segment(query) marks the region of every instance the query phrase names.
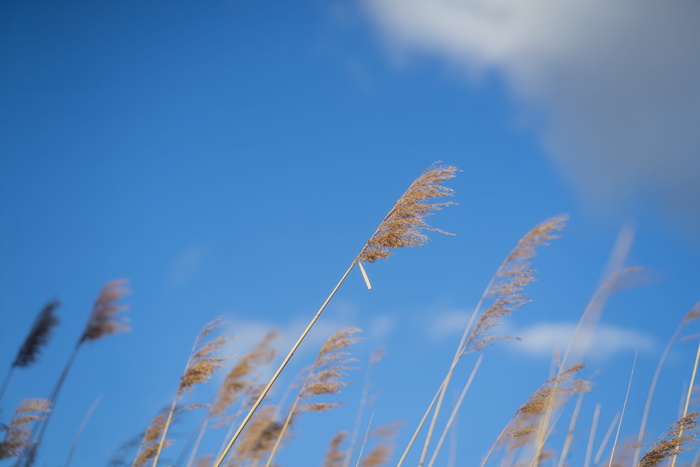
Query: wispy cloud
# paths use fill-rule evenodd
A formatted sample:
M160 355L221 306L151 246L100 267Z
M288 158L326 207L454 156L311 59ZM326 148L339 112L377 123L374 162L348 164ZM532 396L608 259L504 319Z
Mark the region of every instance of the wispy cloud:
M508 350L522 354L537 357L551 358L557 350L563 356L577 323L561 323L543 322L528 327L516 328L507 323L493 330L494 335L519 337L519 340L507 340L502 343ZM657 345L656 339L649 335L633 329L604 324L599 324L595 329L589 343L580 342L578 347L575 342L572 354L581 355L597 360L603 360L621 353L638 351L644 353L653 351ZM447 338L457 337L462 334L469 318L466 313L457 311L445 311L436 315L426 327L427 337L433 340L443 340Z
M573 353L583 355L596 360L604 360L621 353L633 352L637 349L641 354L653 351L656 346L656 341L652 336L633 329L602 324L597 326L586 352L582 349L573 348ZM520 337L521 341L509 341L508 346L511 350L535 356L550 358L557 352L562 355L565 351L575 328L576 323L541 323L518 330L513 330L513 335Z
M540 0L364 0L365 7L395 51L416 50L441 55L473 72L493 70L502 74L518 96L544 118L542 137L553 159L591 204L600 207L620 207L641 199L651 201L664 211L700 227L700 213L696 201L700 196L700 133L696 130L700 116L700 56L697 52L700 34L696 19L700 16L700 3L692 0L674 0L667 2L624 0L611 2L604 0L554 2Z

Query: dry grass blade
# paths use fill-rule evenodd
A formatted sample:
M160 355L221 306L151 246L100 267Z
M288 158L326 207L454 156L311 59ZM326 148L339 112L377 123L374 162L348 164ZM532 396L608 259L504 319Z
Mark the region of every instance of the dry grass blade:
M562 396L568 396L588 388L578 380L573 379L574 375L583 369L586 365L578 364L563 371L546 381L516 412L494 443L482 462L483 467L492 453L499 444L506 443L509 450L517 449L531 442L537 433L541 417L554 407L562 402Z
M43 419L46 413L50 411L50 402L45 399L24 399L16 409L10 424L6 429L4 440L0 444L0 459L12 458L21 456L32 443L32 432L28 425Z
M653 467L658 465L665 460L677 455L678 453L687 451L691 449L688 445L696 441L698 434L693 431L697 428L699 412L693 412L683 417L673 424L651 447L642 458L638 467Z
M92 312L80 341L81 342L97 340L105 336L127 331L131 329L124 323L125 319L119 319L118 314L128 309L128 306L117 304L121 299L131 291L127 288L128 280L124 279L117 279L106 284L101 290L93 306Z
M16 367L26 367L35 362L40 352L42 347L46 345L51 336L52 329L58 324L59 320L54 313L61 303L57 301L52 301L45 306L37 317L31 329L17 355L12 365Z
M308 403L309 399L321 396L338 394L348 383L342 380L350 362L349 353L344 350L360 339L353 336L361 331L356 328L342 328L331 336L324 344L320 350L285 419L276 442L265 466L271 466L274 458L286 433L294 419L304 412L313 411L326 411L337 407L339 403Z
M323 463L323 467L342 467L346 453L341 449L342 444L349 434L347 431L341 431L332 438L329 444Z
M427 242L428 238L421 230L431 230L446 233L427 225L424 218L431 213L453 203L449 202L437 203L428 201L453 195L453 190L442 185L445 181L454 177L457 171L457 167L434 165L428 169L412 183L403 196L399 199L380 225L376 232L369 240L359 256L359 260L365 262L373 262L390 256L393 249L404 247L420 246Z

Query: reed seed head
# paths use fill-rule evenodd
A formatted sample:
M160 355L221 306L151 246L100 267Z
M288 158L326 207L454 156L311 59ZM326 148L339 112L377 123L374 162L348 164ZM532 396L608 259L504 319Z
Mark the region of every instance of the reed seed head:
M130 327L125 324L126 318L120 318L116 315L130 308L125 305L119 305L118 302L126 295L130 293L127 279L116 279L106 284L101 290L93 306L92 312L80 341L81 342L97 340L105 336L119 333L129 331Z
M255 414L241 438L237 446L236 452L231 462L226 465L235 466L243 465L245 461L258 461L266 457L273 448L277 440L281 433L282 425L277 419L277 412L275 407L264 407Z
M316 396L338 394L348 383L341 379L349 368L348 364L352 361L349 357L349 353L344 350L360 339L352 336L362 331L356 328L342 328L331 336L322 347L298 396L303 400ZM339 404L314 403L314 404L303 405L296 411L322 411L334 408Z
M398 434L398 430L401 424L396 422L385 426L381 426L373 430L369 434L368 438L373 438L377 440L376 444L367 454L360 463L361 467L380 467L388 464L392 453L395 447L393 441Z
M693 449L688 446L696 441L698 434L696 429L700 412L694 412L683 417L673 424L651 447L642 458L638 467L653 467L658 465L665 460L678 454Z
M227 375L216 397L211 409L211 414L219 416L226 412L235 402L239 397L246 394L246 390L254 383L249 378L254 371L267 364L274 358L275 350L271 345L278 335L276 332L270 332L255 346L251 352L245 355L238 361Z
M516 449L528 443L537 431L537 427L541 417L549 411L561 404L571 395L587 390L590 386L581 383L573 378L575 374L583 369L586 365L576 364L549 379L519 408L496 443L507 441L509 450Z
M219 352L224 345L230 341L231 336L225 335L221 335L201 345L202 340L223 324L219 317L205 326L195 342L195 350L188 362L186 370L182 377L178 390L178 394L188 393L196 385L208 381L216 370L224 366L221 363L229 357L214 355Z
M332 438L329 444L323 463L323 467L342 467L345 456L345 453L341 447L349 433L346 431L341 431Z
M12 365L16 367L26 367L35 362L40 352L42 347L46 345L51 336L53 328L58 324L59 320L55 313L60 303L59 301L51 301L45 306L37 317L31 329L17 355Z
M17 408L9 425L5 429L6 431L4 439L0 445L0 459L12 458L21 456L32 444L32 432L29 426L33 423L43 419L50 410L50 401L43 399L24 399Z
M155 417L149 424L143 437L136 457L133 463L133 467L144 467L150 459L153 459L158 451L161 437L165 428L169 410L165 410ZM165 440L163 444L163 448L170 446L172 442L171 440Z
M389 212L375 233L366 244L358 257L361 262L373 262L390 256L393 249L404 247L420 246L428 241L427 235L423 234L422 230L430 230L446 233L431 227L425 222L424 218L433 212L453 203L449 202L438 203L431 200L453 195L453 190L442 185L445 181L454 177L457 171L456 167L451 166L433 165L417 178Z
M524 288L535 280L535 270L531 269L529 260L536 255L536 248L546 244L550 240L558 238L555 232L562 230L568 216L562 215L547 220L539 224L523 237L501 265L494 276L492 283L484 295L493 297L493 303L481 316L465 345L463 352L481 351L498 340L515 338L507 336L487 336L488 332L493 328L499 326L503 317L510 316L514 311L530 301L523 292Z

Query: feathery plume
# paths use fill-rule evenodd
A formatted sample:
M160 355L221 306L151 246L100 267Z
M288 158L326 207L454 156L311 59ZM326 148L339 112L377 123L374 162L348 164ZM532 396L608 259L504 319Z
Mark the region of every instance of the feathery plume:
M278 336L278 332L270 332L247 354L242 357L238 361L227 375L216 397L211 409L211 415L222 415L234 404L238 397L242 395L253 383L248 378L256 369L268 363L274 358L275 350L271 345Z
M658 465L663 461L682 452L692 449L688 445L696 441L698 434L694 431L697 426L700 412L693 412L683 417L676 422L658 439L644 455L639 463L639 467L653 467Z
M535 280L535 270L531 268L530 260L535 256L537 247L545 245L551 240L560 237L553 232L561 231L568 216L562 215L547 220L539 224L523 237L498 269L485 293L486 296L495 297L492 305L482 314L464 347L464 352L480 351L491 344L496 340L508 339L513 337L487 336L488 332L493 328L499 325L502 318L511 315L514 310L529 302L523 291L524 287Z
M348 435L348 431L341 431L332 438L329 444L323 463L323 467L342 467L345 456L345 452L341 448L342 445L345 439Z
M42 347L46 345L51 335L53 328L58 324L59 320L55 313L56 308L61 304L57 301L52 301L45 306L35 320L23 344L18 351L15 359L8 371L0 389L0 399L1 399L12 377L15 367L27 367L36 361Z
M131 330L124 322L124 320L119 320L116 315L130 308L125 305L120 305L116 303L130 292L127 279L116 279L106 284L101 290L93 306L92 312L80 341L81 342L97 340L105 336L127 331Z
M222 362L229 357L214 355L232 338L227 335L221 335L201 345L204 338L224 324L219 317L207 324L196 338L184 372L181 377L177 392L170 409L166 416L163 427L160 433L160 441L155 447L155 453L153 457L153 467L157 465L162 449L167 446L166 438L178 401L181 396L190 392L195 385L208 381L216 370L222 367ZM191 404L182 409L187 410L202 407L202 404Z
M132 463L132 467L144 467L150 459L154 458L161 447L166 447L171 444L171 440L160 440L164 433L166 425L166 421L169 411L164 409L160 414L155 417L149 424L142 439L137 455Z
M10 424L6 429L4 440L0 444L0 459L4 459L21 456L31 445L32 432L29 426L32 423L43 419L46 413L50 411L50 402L45 399L24 399L16 409Z
M363 262L373 262L390 256L393 249L405 247L419 246L427 243L428 237L421 231L429 230L446 233L438 229L432 228L425 222L424 218L445 206L456 204L451 202L437 203L431 203L430 200L452 196L453 190L442 185L445 181L454 177L457 171L457 167L449 166L433 165L413 182L387 215L375 233L366 244L359 256L359 260Z
M227 335L220 335L200 347L193 353L188 362L185 372L182 377L178 390L178 395L185 394L191 391L195 385L208 381L216 370L223 367L222 362L228 358L227 356L219 356L215 355L224 345L230 341L231 337ZM199 346L202 340L208 335L223 324L218 317L217 319L207 324L198 337L195 343L195 347Z
M262 409L255 414L248 428L244 433L235 451L232 462L227 463L227 466L237 466L244 465L246 461L256 463L263 459L273 448L280 435L283 425L277 421L277 411L275 407L269 406Z
M394 449L393 440L398 433L401 423L392 423L372 430L368 437L378 439L377 443L361 461L360 467L379 467L387 464Z
M26 367L35 362L40 352L42 347L46 345L51 336L53 328L58 324L59 320L54 311L59 307L60 301L51 301L45 306L37 317L21 348L20 348L13 364L16 367Z

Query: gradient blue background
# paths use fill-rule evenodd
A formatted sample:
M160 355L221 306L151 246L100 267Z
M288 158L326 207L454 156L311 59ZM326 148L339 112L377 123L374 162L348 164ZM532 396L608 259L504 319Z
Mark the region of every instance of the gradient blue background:
M603 314L602 325L633 331L640 337L587 360L586 377L598 371L592 393L586 397L571 458L580 465L595 402L603 403L598 441L623 402L635 349L641 347L621 439L635 435L651 378L661 351L683 316L698 300L700 244L696 227L669 217L643 185L625 203L592 203L550 157L541 136L546 116L520 99L496 67L473 76L437 54L394 53L364 6L320 1L289 2L213 1L202 2L6 1L0 8L0 365L8 369L36 314L49 299L60 299L60 325L35 366L17 370L0 407L5 424L22 397L47 397L85 323L100 287L113 278L128 278L134 293L125 299L133 331L84 346L68 378L41 449L39 466L62 466L77 427L97 397L103 398L80 439L72 466L105 465L120 445L135 435L173 398L194 337L205 323L224 314L237 338L228 351L243 354L268 328L282 331L281 352L286 350L406 186L435 160L459 167L463 171L446 185L455 189L457 205L436 214L428 222L456 236L433 234L427 246L399 251L392 258L366 267L375 289L367 291L358 271L354 271L278 385L272 400L277 403L298 370L311 361L324 339L344 324L362 328L364 340L353 349L357 368L348 378L356 382L339 397L346 405L332 412L303 414L292 442L279 454L279 464L291 466L319 465L331 436L341 429L352 430L369 354L381 346L388 352L372 374L374 427L400 419L405 422L397 441L401 451L447 369L462 330L450 324L469 314L496 268L522 235L542 220L564 212L572 216L562 238L541 249L534 261L539 280L527 290L533 300L506 323L512 334L542 323L575 323L598 284L621 225L632 221L637 233L627 264L648 267L650 281L613 297ZM551 352L533 353L524 341L490 348L459 418L456 449L457 465L475 465L517 408L549 375ZM650 421L649 442L675 421L694 361L695 341L676 345L662 374ZM176 444L165 452L162 464L174 463L201 414L190 413L171 430ZM185 400L208 403L221 376ZM215 452L225 431L210 432L200 453ZM469 356L460 367L454 392L459 392L475 359ZM554 438L558 447L569 419L565 415ZM697 198L685 208L697 213ZM447 465L447 446L438 464Z

